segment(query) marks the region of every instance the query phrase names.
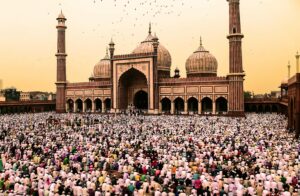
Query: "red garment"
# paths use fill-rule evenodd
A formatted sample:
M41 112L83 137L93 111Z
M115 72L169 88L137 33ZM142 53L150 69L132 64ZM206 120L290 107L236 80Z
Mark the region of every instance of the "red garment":
M196 189L200 189L202 185L202 183L200 179L197 179L196 181L195 179L194 186Z
M146 166L143 166L142 169L142 173L145 174L147 173L147 169Z

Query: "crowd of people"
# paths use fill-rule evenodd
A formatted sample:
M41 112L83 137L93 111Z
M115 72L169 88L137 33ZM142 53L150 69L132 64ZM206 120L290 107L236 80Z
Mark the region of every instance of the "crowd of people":
M221 196L238 196L247 195L270 196L274 195L293 196L300 195L300 147L299 140L295 139L294 134L286 131L287 121L285 116L277 114L247 114L245 118L193 116L167 116L119 115L38 113L40 114L16 114L0 116L0 195L28 195L51 196L55 195L94 196L124 195L133 196L188 196L192 195Z

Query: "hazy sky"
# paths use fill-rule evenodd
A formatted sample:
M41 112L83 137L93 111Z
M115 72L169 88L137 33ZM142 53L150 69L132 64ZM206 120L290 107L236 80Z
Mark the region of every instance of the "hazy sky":
M0 9L0 80L2 79L4 87L14 86L23 91L36 90L55 91L56 67L56 60L55 56L57 35L56 28L56 18L62 8L67 20L68 29L66 34L67 44L67 79L71 82L82 82L87 81L93 70L94 65L105 55L105 49L112 36L116 44L116 54L130 53L147 35L149 21L153 24L152 30L158 35L160 42L170 51L172 58L172 72L177 67L181 70L181 75L185 77L185 60L198 48L200 35L202 36L204 47L212 53L218 60L218 76L225 76L228 72L228 41L226 37L228 30L228 5L227 0L94 0L1 0ZM241 0L241 11L242 31L245 36L243 40L243 61L246 74L245 81L245 90L261 93L277 90L282 79L287 76L287 65L290 59L292 67L290 73L295 74L295 52L300 49L300 0Z

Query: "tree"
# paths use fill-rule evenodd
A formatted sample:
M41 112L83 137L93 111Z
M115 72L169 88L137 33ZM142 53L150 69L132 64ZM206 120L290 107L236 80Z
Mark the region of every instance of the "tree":
M251 99L252 97L252 93L249 91L245 91L244 94L244 98L247 99Z
M3 90L5 98L6 98L6 101L19 101L20 97L20 91L17 91L16 88L8 88Z

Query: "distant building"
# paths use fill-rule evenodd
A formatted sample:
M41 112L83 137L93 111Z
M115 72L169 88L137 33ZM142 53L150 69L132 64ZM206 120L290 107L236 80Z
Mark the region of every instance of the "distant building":
M55 100L56 98L56 94L52 93L49 93L48 98L49 102L51 100Z
M20 101L29 101L30 99L30 93L28 92L21 92L20 95Z
M270 97L273 98L280 98L281 96L281 91L271 91Z

